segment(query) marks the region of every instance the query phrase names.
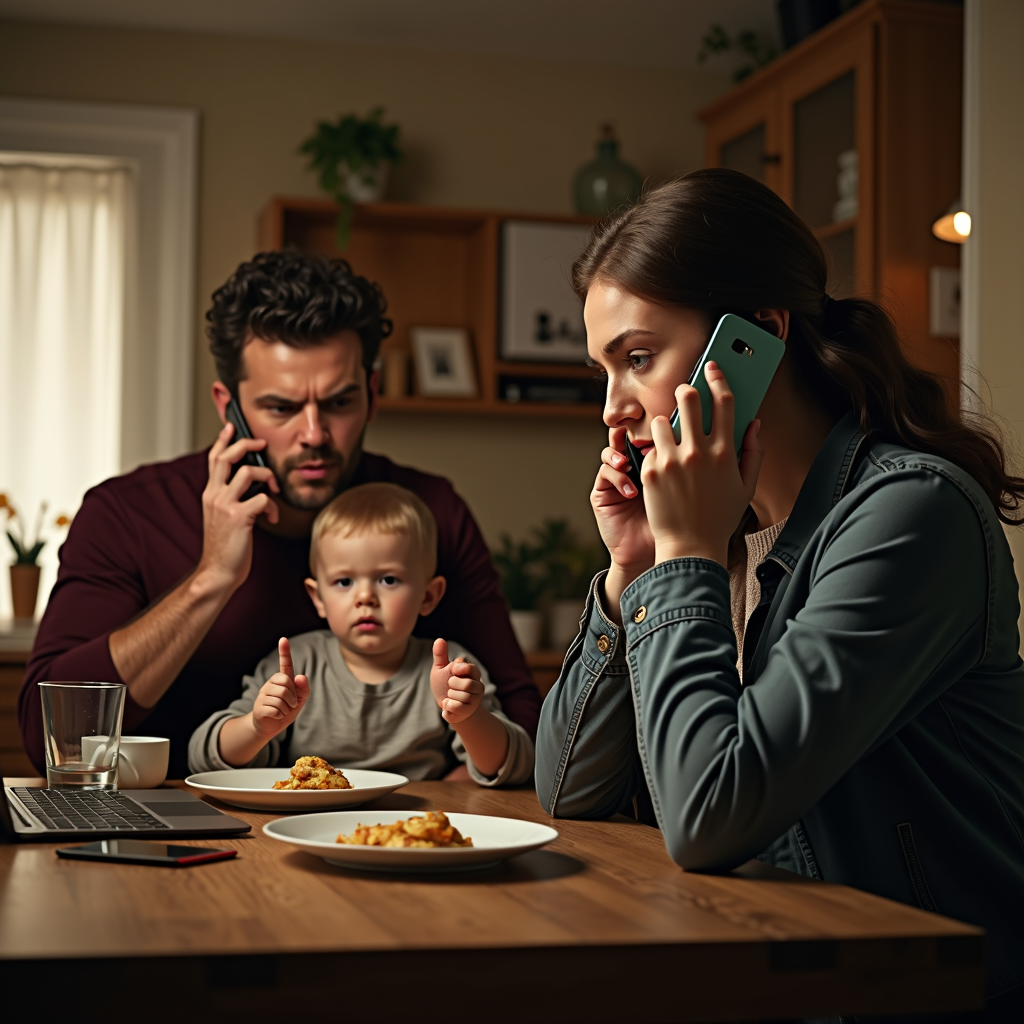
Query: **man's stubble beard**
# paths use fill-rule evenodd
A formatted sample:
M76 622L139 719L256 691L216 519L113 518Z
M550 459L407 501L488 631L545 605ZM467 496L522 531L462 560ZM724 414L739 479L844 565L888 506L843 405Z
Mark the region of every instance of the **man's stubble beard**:
M295 509L307 511L319 511L349 486L359 464L363 448L365 425L348 460L341 453L329 446L310 449L300 457L286 460L280 465L266 452L265 457L276 478L281 492L274 497ZM317 460L339 464L342 468L338 479L331 487L318 489L312 494L302 495L287 482L290 470L303 463Z

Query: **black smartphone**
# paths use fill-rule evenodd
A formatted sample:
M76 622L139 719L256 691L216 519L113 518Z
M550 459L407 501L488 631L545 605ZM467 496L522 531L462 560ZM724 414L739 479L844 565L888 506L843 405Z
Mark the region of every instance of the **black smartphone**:
M78 846L59 848L55 851L59 857L74 859L101 860L124 863L135 863L162 866L180 867L233 858L238 852L233 849L221 849L198 847L125 839L111 839L92 842Z
M252 439L253 435L237 400L232 395L225 410L225 419L234 426L234 434L232 441L242 438ZM260 468L267 468L267 463L260 451L249 451L234 465L231 476L234 476L242 465L247 465ZM254 482L243 496L242 501L247 500L260 493L269 493L269 489L264 482Z

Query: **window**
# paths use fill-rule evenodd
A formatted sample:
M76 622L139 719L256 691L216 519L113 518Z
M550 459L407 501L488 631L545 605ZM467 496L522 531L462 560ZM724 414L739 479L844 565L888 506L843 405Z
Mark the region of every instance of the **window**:
M49 524L57 511L74 512L87 488L118 472L120 462L121 378L124 330L132 294L126 286L129 252L133 239L136 180L132 167L111 159L0 152L0 439L0 485L18 505L24 524L30 527L43 500L50 503ZM55 544L44 549L44 568L51 583L56 564Z
M9 494L31 528L41 499L49 502L48 522L60 512L75 512L87 487L145 462L181 455L191 445L196 114L188 111L0 99L0 490ZM44 548L39 614L55 578L58 542ZM11 614L7 572L0 573L0 618Z

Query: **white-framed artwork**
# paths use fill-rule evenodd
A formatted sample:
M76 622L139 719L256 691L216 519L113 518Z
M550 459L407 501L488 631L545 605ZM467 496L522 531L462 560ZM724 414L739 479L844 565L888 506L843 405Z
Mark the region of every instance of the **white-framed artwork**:
M500 350L502 358L510 360L565 362L583 362L586 357L586 337L581 304L571 287L571 266L588 242L591 230L589 225L560 224L509 220L502 225L502 305L500 323Z
M418 327L411 330L418 394L429 397L476 397L477 391L468 332L461 328L436 328Z

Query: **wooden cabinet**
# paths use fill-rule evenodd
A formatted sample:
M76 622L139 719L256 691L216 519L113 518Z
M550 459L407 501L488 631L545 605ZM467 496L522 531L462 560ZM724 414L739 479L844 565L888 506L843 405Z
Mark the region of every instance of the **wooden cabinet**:
M707 165L734 167L762 180L781 195L812 227L831 257L829 292L838 297L860 294L883 301L897 319L911 360L954 381L960 378L957 340L929 336L929 267L959 265L958 247L933 238L930 225L959 196L962 74L962 9L952 6L896 0L866 0L699 112L706 127ZM855 149L859 166L855 213L837 210L839 155Z
M496 413L512 415L600 418L601 401L506 401L503 382L514 378L574 386L594 394L593 370L581 364L502 362L498 350L499 277L501 225L509 220L588 224L589 218L440 208L392 202L356 206L348 248L340 254L335 241L336 204L327 200L273 198L264 210L259 221L259 248L270 251L292 245L305 250L348 259L358 273L381 285L395 329L381 352L410 349L410 329L415 326L466 328L472 341L479 392L477 398L380 397L381 411Z

